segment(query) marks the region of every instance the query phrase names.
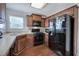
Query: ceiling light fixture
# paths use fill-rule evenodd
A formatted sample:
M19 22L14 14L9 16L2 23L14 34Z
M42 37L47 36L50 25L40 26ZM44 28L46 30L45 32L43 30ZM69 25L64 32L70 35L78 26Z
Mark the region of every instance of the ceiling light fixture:
M48 4L46 3L31 3L31 6L35 8L39 8L39 9L43 8Z

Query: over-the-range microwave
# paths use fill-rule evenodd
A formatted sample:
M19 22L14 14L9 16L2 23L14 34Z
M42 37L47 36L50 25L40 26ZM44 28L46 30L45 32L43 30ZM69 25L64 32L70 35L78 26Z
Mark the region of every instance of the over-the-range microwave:
M33 21L32 24L33 27L41 27L41 21Z

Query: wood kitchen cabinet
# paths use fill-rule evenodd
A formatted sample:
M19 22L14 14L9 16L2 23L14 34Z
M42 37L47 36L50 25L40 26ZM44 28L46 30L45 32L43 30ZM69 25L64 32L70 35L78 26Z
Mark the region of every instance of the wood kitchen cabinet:
M32 27L32 16L29 16L28 14L27 19L27 25L28 27Z
M33 43L34 45L33 40L34 42L33 34L26 34L18 36L17 35L15 42L14 43L10 49L9 55L16 56L20 54L25 48L29 48L33 47Z
M48 27L48 19L46 19L45 22L45 27Z
M32 27L32 22L35 21L41 21L41 16L34 14L33 13L30 17L28 14L27 19L27 25L28 27Z
M41 15L33 14L32 15L33 20L40 21L41 21L42 16Z
M63 16L61 15L67 14L73 16L74 16L74 8L72 8L76 6L72 6L72 7L66 9L56 13L57 14L50 15L52 16L47 17L47 19L52 19L58 16Z
M41 15L33 14L29 16L28 14L27 19L27 25L28 27L32 27L32 22L35 21L41 21Z
M27 25L28 27L32 27L33 20L34 21L40 21L41 23L41 27L44 27L45 25L45 18L42 18L42 15L32 14L31 16L27 16Z
M33 47L34 41L33 43L34 39L33 34L27 34L27 39L26 48L30 48Z
M54 17L61 16L65 14L67 14L73 16L74 14L73 15L74 9L75 8L69 8L67 9L62 11L54 15Z
M45 45L48 46L48 33L45 33Z
M26 48L26 33L25 35L21 35L16 37L15 43L13 45L10 50L12 56L13 55L17 55L22 51L23 51L24 48Z
M42 27L45 27L45 22L46 18L42 18L41 23L42 23Z

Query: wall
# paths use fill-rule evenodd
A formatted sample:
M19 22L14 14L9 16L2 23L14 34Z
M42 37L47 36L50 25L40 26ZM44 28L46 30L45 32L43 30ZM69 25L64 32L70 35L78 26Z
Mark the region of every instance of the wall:
M18 32L26 30L28 30L27 23L27 18L26 17L27 13L22 12L9 9L6 9L6 31L9 32L14 32L18 31ZM12 16L19 16L24 18L24 28L22 29L10 29L9 26L9 18L10 14Z

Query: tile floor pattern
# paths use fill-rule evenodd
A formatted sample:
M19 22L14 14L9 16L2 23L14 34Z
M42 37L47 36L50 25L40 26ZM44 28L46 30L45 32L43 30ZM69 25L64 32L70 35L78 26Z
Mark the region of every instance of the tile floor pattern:
M22 51L19 55L20 56L58 56L56 54L47 47L44 45L38 45L40 46L36 46L32 48L27 48Z

